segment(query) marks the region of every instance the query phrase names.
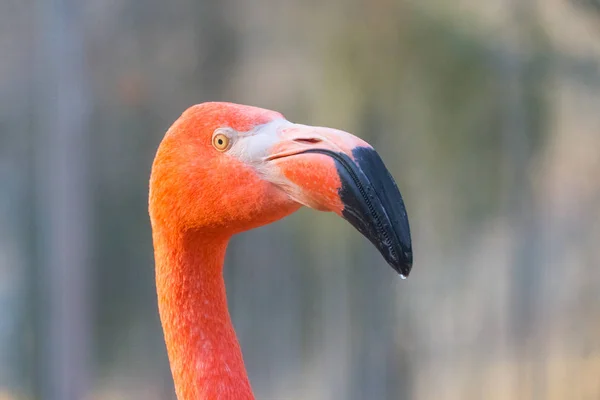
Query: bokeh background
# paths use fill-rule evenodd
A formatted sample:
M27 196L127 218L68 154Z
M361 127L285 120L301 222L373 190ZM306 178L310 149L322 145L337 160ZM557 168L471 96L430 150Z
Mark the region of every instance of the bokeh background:
M183 0L3 0L0 9L0 400L175 399L156 307L151 236L147 210L147 184L153 155L165 130L190 105L209 100L226 100L277 109L292 121L341 128L365 138L378 149L404 194L412 227L415 265L409 280L401 281L369 243L337 216L304 209L281 222L237 236L230 245L225 270L230 306L255 393L259 399L558 399L600 399L600 3L595 0L352 0L306 1Z

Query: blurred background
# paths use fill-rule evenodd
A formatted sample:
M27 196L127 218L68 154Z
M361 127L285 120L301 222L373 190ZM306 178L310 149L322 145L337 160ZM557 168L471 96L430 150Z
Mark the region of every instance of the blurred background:
M415 264L410 278L402 282L367 240L336 216L304 209L281 222L236 237L229 248L225 270L230 307L255 394L262 399L600 399L600 2L593 0L385 0L275 1L3 0L0 9L0 400L175 399L156 305L151 235L147 209L148 176L155 151L168 126L190 105L209 100L225 100L276 109L292 121L341 128L365 138L379 150L404 195L412 227Z

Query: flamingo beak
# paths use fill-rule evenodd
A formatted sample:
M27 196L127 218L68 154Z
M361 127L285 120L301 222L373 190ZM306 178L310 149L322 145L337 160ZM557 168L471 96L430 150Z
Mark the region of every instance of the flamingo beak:
M409 223L403 199L394 180L378 154L368 143L348 133L333 129L294 124L290 124L280 128L277 135L278 139L271 148L265 160L277 167L276 178L271 179L298 202L315 209L335 212L352 224L356 229L373 243L391 267L403 277L407 277L411 270L413 259Z

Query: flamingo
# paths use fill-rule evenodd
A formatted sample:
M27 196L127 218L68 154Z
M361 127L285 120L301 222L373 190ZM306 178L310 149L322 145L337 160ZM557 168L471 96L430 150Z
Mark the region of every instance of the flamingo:
M279 220L304 206L318 210L335 212L348 221L376 246L387 262L404 278L412 268L412 250L408 219L403 201L395 183L378 154L368 143L344 131L291 123L278 112L255 107L230 103L209 102L190 107L173 123L160 144L152 166L149 194L149 209L153 238L158 307L177 398L181 400L204 399L254 399L237 338L228 312L223 270L226 247L232 235Z

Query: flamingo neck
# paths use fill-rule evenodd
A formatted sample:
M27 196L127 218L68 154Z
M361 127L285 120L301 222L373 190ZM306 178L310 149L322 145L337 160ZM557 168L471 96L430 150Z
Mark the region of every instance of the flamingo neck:
M195 233L172 235L164 235L159 232L154 235L156 266L156 277L159 311L178 400L217 399L254 399L245 368L240 347L228 311L225 287L223 276L223 266L228 238L216 238Z

